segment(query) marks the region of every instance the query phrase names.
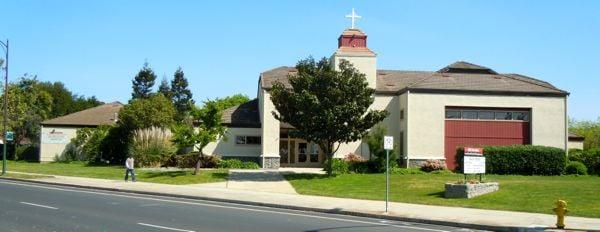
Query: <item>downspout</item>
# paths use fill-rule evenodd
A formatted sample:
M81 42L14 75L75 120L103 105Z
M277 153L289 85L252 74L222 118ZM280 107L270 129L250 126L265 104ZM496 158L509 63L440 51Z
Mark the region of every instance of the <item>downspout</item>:
M569 128L568 109L567 98L568 100L568 95L565 95L564 102L564 109L565 127L565 138L564 142L565 150L565 154L568 159L569 156L568 141L569 135L569 131L568 133Z
M409 168L409 162L410 140L409 132L410 106L409 102L410 96L410 90L406 90L406 105L404 119L405 117L405 125L404 138L406 142L405 145L406 152L404 153L406 161L406 168Z

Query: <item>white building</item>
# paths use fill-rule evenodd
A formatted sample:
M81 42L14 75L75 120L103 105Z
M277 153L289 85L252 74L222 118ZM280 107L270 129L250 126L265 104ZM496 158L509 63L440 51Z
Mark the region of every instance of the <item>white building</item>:
M41 125L40 153L39 162L50 162L54 161L55 157L59 157L63 155L72 138L76 138L76 133L78 129L88 127L97 127L101 125L114 125L117 121L117 117L119 110L124 106L118 102L111 103L102 105L49 120L43 121Z
M457 147L468 146L527 144L550 146L565 149L568 143L567 120L567 92L559 89L547 82L518 74L501 74L489 68L461 61L456 62L436 71L377 70L377 55L367 47L367 35L360 30L351 28L344 31L338 39L338 48L330 58L336 66L343 59L350 61L358 70L365 74L370 87L377 89L372 109L386 109L390 113L383 123L387 128L388 134L394 136L396 149L406 164L413 166L430 159L444 160L449 168L454 168L454 156ZM203 152L217 155L258 161L265 168L276 168L282 166L321 166L325 158L315 144L288 136L292 127L275 119L271 114L275 109L268 92L276 81L288 86L288 75L295 75L295 67L282 66L262 73L259 77L257 98L249 102L224 111L223 121L229 128L226 140L220 140L207 146ZM341 158L350 153L370 157L367 145L360 140L352 143L342 144L335 156Z

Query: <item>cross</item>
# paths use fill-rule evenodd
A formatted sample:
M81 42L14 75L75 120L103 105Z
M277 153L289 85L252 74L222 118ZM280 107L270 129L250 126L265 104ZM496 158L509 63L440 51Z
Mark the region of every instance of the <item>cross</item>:
M354 8L352 8L352 13L353 14L344 16L347 18L351 18L351 20L352 24L351 29L354 29L355 27L355 20L358 19L362 18L362 17L356 14Z

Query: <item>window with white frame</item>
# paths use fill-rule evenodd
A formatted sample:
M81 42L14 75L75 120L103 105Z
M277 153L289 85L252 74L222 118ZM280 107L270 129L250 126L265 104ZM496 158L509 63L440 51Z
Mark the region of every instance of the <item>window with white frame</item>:
M260 145L261 143L261 137L259 136L236 136L235 143L236 141L236 144L257 145Z

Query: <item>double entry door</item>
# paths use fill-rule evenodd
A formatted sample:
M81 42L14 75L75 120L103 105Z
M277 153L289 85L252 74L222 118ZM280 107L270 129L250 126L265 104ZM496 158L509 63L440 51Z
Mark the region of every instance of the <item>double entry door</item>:
M312 167L320 167L324 159L321 153L318 145L314 143L310 143L303 140L289 139L291 140L280 140L280 154L281 158L280 162L282 166Z

